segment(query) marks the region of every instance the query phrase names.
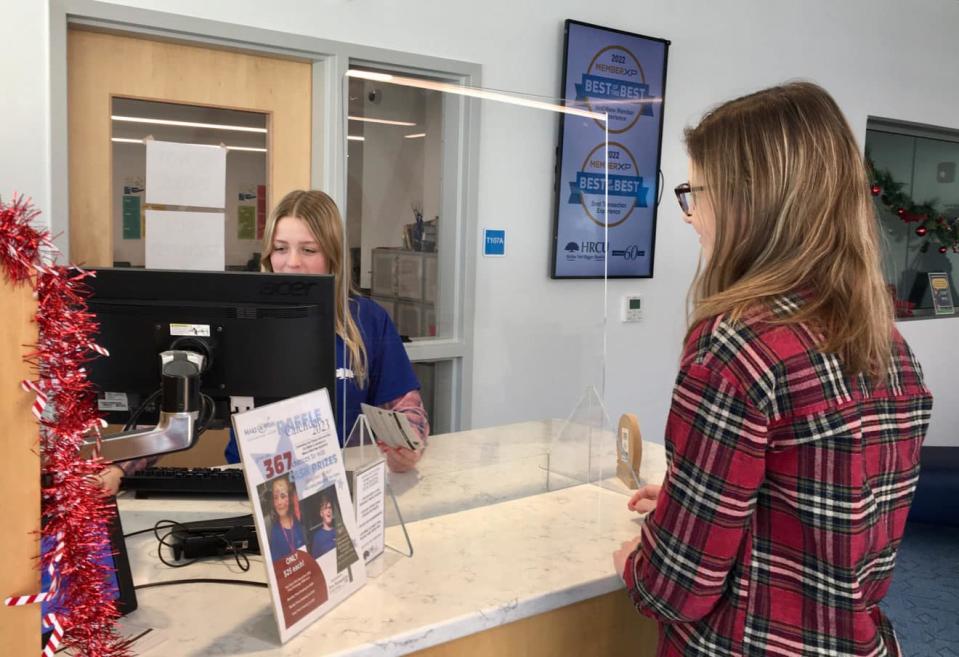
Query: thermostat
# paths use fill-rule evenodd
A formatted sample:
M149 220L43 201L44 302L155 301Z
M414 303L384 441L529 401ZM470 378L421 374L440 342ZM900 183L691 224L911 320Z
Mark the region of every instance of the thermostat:
M633 322L641 320L642 316L642 302L640 296L625 296L623 301L622 312L622 322Z

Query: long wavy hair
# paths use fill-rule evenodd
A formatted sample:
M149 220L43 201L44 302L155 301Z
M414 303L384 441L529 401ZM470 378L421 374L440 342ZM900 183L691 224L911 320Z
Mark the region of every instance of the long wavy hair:
M358 327L347 307L350 297L357 293L352 284L348 250L344 249L344 234L342 217L334 201L326 193L316 190L294 190L285 195L273 209L264 232L263 253L260 267L264 271L273 271L270 258L273 251L273 242L277 221L287 217L295 217L305 222L327 261L329 270L335 277L336 301L336 332L342 338L349 356L349 366L353 373L355 382L360 388L364 387L367 376L367 351Z
M715 242L708 260L701 263L691 289L690 327L707 318L726 313L734 322L759 304L789 293L805 293L806 301L793 313L778 320L787 323L805 323L820 339L819 349L839 355L847 375L881 376L889 363L894 310L881 271L877 225L863 158L850 128L834 99L821 87L804 81L769 88L725 103L708 112L698 125L685 131L685 144L705 195L715 214Z

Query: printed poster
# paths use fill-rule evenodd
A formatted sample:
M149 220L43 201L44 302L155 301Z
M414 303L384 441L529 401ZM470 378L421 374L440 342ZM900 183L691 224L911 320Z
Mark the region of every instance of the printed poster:
M143 238L145 223L145 211L143 200L145 185L143 177L125 177L123 181L122 204L122 240L139 240Z
M122 200L122 238L125 240L137 240L141 239L141 200L139 196L130 194L132 195L123 195Z
M936 315L952 315L955 311L950 286L948 273L938 272L928 274L931 293Z
M357 545L359 536L328 392L322 389L317 391L233 415L233 425L240 452L281 641L285 643L364 585L368 576Z
M612 278L652 277L657 207L668 41L567 20L562 96L569 107L607 114L607 121L561 113L559 174L552 248L552 278L588 278L608 276Z
M252 205L239 205L237 208L238 221L237 222L238 230L237 239L254 240L256 233L256 208Z

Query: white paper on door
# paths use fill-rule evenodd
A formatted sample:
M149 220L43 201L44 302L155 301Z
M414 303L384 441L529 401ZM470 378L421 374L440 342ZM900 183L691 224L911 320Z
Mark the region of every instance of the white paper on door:
M163 269L221 271L225 270L225 213L216 213L146 210L145 266L149 269Z
M225 208L225 191L226 147L170 142L146 139L146 203L196 207Z

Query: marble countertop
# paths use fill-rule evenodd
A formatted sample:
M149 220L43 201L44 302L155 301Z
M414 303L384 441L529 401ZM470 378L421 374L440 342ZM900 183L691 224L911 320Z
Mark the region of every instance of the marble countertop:
M601 485L580 483L547 470L546 447L556 427L550 422L533 422L435 437L417 472L392 478L415 551L412 559L389 550L371 566L371 578L366 586L285 645L280 645L267 589L233 585L197 584L138 590L139 607L129 621L151 627L165 640L157 647L141 654L178 656L243 654L258 655L396 655L410 652L613 591L622 586L611 565L611 551L638 533L640 518L626 510L626 488L617 480L604 480ZM159 562L152 533L127 539L135 584L191 578L221 578L266 581L262 559L253 559L249 572L242 572L233 560L205 561L180 569L170 569ZM120 501L125 532L146 528L163 518L185 521L247 513L248 504L236 501L132 499ZM666 467L663 446L645 443L641 478L660 482ZM387 545L405 546L399 526L387 529Z

